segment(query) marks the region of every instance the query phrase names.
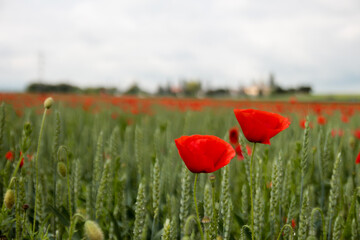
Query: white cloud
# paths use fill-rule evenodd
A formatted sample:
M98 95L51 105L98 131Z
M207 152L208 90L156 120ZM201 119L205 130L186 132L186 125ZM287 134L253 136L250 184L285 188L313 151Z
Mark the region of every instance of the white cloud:
M40 50L45 54L44 77L53 82L65 79L79 85L109 85L123 88L129 86L136 78L145 87L154 90L156 85L170 80L175 82L182 77L201 78L215 86L227 86L236 87L250 82L254 79L265 79L269 72L274 72L279 82L288 86L304 83L312 83L316 91L323 92L334 89L351 90L351 83L360 76L360 10L358 1L294 1L276 0L271 2L265 1L210 1L206 0L192 1L157 0L153 1L84 1L47 1L43 0L31 1L17 1L3 0L0 12L0 29L4 34L0 34L0 78L1 88L24 88L29 81L37 77L37 55Z

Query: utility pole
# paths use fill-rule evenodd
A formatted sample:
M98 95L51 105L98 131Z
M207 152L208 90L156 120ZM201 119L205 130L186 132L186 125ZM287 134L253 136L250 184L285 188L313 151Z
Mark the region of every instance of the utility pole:
M38 81L41 82L44 80L44 72L45 60L45 56L43 52L41 51L39 51L38 54Z

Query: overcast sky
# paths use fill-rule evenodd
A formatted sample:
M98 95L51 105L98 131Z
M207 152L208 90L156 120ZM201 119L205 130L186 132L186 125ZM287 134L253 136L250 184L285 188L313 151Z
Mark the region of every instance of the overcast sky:
M63 0L59 1L39 0L0 0L0 90L22 90L33 80L39 78L39 53L43 68L40 75L47 82L57 83L63 81L81 86L113 86L123 90L136 81L141 87L154 91L158 84L177 83L183 78L198 78L203 80L206 87L238 87L256 81L267 80L269 73L273 72L278 83L288 87L303 84L310 84L316 92L360 93L360 0L354 0L254 0L245 1L239 0L195 0L105 0Z

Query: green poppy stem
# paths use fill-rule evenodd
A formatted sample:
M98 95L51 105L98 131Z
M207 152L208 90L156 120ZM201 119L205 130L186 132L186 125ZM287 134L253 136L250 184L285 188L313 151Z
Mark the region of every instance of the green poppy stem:
M211 227L212 233L211 231L212 235L218 236L217 235L217 225L218 223L217 218L217 214L215 204L216 203L215 198L215 175L214 175L210 177L210 179L212 187L212 218L211 223L212 229Z
M8 188L10 188L10 184L12 179L14 178L12 177L15 177L20 167L21 162L23 157L22 154L20 154L19 159L16 165L16 167L10 179L9 185Z
M253 167L252 162L253 164L253 158L255 154L256 143L254 143L252 151L252 153L250 161L250 191L251 209L251 224L252 240L256 239L255 238L254 229L254 213L253 198L252 181L253 176L252 175L252 171Z
M35 166L36 175L35 192L35 201L33 225L33 234L35 231L36 220L36 216L37 206L36 201L38 197L38 190L37 192L38 186L37 188L38 182L38 158L40 150L40 146L43 129L44 124L46 116L47 108L45 108L44 111L41 125L40 132L38 140L37 153L36 151Z
M194 187L194 199L195 207L197 218L198 227L200 232L201 238L203 240L204 240L204 236L200 221L198 208L197 204L196 195L196 191L197 179L199 174L197 173L195 174Z

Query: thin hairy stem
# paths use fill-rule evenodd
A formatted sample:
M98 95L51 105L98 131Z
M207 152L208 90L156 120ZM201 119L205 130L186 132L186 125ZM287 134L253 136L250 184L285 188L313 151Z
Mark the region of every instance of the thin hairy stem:
M36 200L38 197L38 187L37 189L38 181L38 160L40 148L41 139L43 130L43 128L46 116L47 108L45 108L44 111L41 125L40 132L38 140L37 151L36 153L35 164L36 179L35 186L35 205L34 209L33 226L33 232L35 232L36 219L36 215L37 207Z
M254 143L252 151L252 153L250 161L250 192L251 210L251 224L252 240L256 239L255 238L254 229L254 213L253 198L252 181L252 171L253 167L252 162L253 164L253 158L255 154L256 143Z
M293 227L292 229L291 225L287 224L285 224L281 229L278 235L277 240L280 240L282 234L286 227L290 229L291 229L290 238L291 239L293 239Z
M201 238L203 240L204 240L204 236L200 221L198 208L197 204L196 195L196 191L197 179L199 174L197 173L195 174L194 187L194 199L195 207L197 218L198 227L200 232Z
M320 213L321 217L323 232L323 240L326 240L327 238L326 229L326 225L324 220L324 216L323 212L321 208L314 208L312 211L311 215L311 219L313 219L314 215L317 211Z

